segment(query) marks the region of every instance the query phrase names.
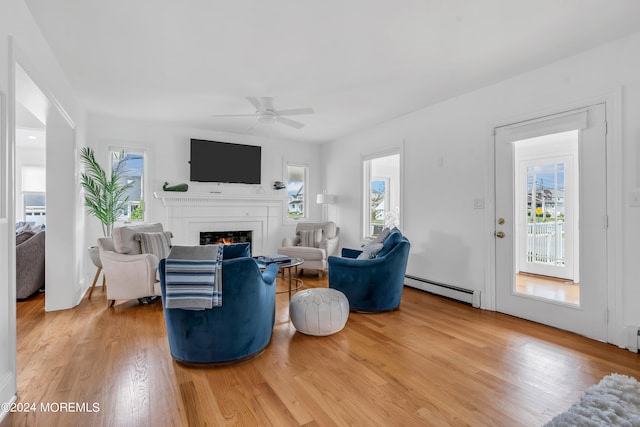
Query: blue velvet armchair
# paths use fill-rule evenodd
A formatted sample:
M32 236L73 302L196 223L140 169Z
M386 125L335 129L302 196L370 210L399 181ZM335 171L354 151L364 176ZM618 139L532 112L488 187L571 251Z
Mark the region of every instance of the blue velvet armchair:
M262 273L257 264L240 245L229 245L224 248L222 266L222 285L223 301L222 306L204 310L164 309L164 313L171 356L177 361L192 364L209 364L230 362L247 358L262 351L270 342L275 321L275 284L278 268L276 264L269 265ZM159 265L160 283L163 301L166 299L166 260L162 260Z
M380 250L374 258L368 259L355 259L362 251L350 249L343 249L341 257L328 257L329 287L340 291L345 294L349 301L350 310L365 312L379 312L390 311L398 308L401 300L410 246L408 239L401 234L399 230L394 229L384 241Z

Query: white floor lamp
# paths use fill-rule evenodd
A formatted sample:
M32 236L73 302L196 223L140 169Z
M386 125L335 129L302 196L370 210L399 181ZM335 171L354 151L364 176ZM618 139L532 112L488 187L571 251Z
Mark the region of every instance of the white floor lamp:
M324 223L325 222L328 221L328 205L333 204L335 201L335 196L327 194L325 189L323 193L317 194L316 202L323 205L322 219Z

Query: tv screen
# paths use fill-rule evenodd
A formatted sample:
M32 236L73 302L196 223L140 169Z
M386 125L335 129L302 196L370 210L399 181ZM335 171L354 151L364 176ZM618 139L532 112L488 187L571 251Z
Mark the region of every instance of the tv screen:
M212 182L261 184L261 147L248 145L230 143L195 139L191 139L190 172L190 180L200 182Z

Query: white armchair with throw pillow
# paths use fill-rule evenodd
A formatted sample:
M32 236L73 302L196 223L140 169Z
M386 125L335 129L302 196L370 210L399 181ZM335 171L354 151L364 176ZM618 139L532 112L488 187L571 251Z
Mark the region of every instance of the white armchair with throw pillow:
M289 256L303 259L305 261L299 268L306 269L317 270L320 278L322 278L323 273L327 268L327 258L332 255L336 255L338 251L339 241L339 229L334 222L324 222L322 223L299 223L296 227L296 235L291 238L285 238L282 242L282 247L278 249L278 253Z
M107 299L110 307L117 300L141 299L161 295L157 272L159 260L167 257L171 244L171 233L163 231L162 223L118 227L112 230L112 237L98 239L99 252L107 285Z

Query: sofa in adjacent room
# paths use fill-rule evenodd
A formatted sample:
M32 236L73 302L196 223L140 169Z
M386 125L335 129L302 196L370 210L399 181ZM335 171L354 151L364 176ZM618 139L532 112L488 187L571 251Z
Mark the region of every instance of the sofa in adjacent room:
M16 237L16 299L21 300L26 299L40 290L45 288L45 231L41 228L33 228L19 231Z

